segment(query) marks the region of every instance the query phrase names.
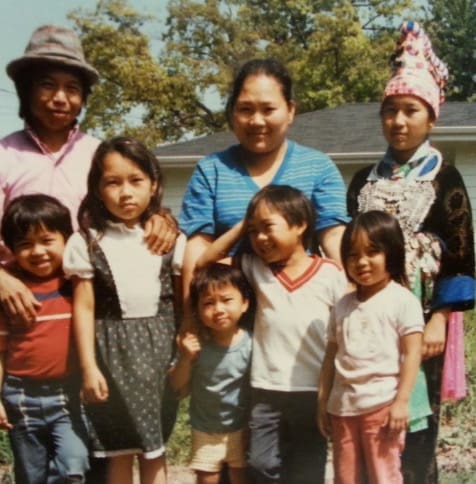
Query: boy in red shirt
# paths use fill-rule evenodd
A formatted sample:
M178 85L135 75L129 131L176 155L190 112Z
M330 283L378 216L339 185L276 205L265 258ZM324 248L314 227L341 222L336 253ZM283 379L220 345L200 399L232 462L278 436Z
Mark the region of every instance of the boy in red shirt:
M8 206L2 222L1 236L14 257L10 269L32 292L41 304L34 323L26 328L8 324L8 319L2 314L0 320L0 377L3 381L2 398L0 405L0 428L8 430L14 458L15 482L29 483L62 482L83 482L85 473L88 467L87 430L82 412L72 343L71 307L71 287L62 274L62 260L65 243L72 231L72 225L69 210L54 198L46 195L37 194L18 197Z

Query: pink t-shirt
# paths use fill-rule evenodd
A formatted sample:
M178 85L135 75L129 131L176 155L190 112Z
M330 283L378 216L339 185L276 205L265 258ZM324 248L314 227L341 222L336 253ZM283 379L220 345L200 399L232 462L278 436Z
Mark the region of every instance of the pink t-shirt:
M70 209L74 226L77 226L76 217L79 206L87 190L87 177L93 155L99 143L99 140L83 133L76 126L70 133L68 140L59 153L51 153L28 128L13 133L0 140L0 220L3 215L4 209L8 203L18 196L36 193L42 193L55 197Z
M328 328L328 341L337 343L337 351L335 361L335 375L327 406L328 413L343 416L360 415L377 409L392 402L396 394L399 379L401 358L400 347L400 337L412 333L424 331L423 311L420 302L409 290L392 280L386 287L364 302L358 300L355 292L349 293L337 302L332 311Z

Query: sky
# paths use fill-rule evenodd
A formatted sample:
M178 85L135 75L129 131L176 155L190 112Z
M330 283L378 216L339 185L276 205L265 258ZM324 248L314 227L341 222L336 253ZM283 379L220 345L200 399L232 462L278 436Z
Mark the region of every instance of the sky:
M67 19L67 14L73 10L80 8L88 10L92 9L97 5L97 0L0 0L0 17L1 21L0 38L0 138L11 132L22 128L23 122L18 117L18 105L14 85L5 72L6 64L22 55L33 31L41 25L48 23L72 27L72 22ZM163 8L168 0L130 0L129 3L139 11L144 14L157 12L157 8Z

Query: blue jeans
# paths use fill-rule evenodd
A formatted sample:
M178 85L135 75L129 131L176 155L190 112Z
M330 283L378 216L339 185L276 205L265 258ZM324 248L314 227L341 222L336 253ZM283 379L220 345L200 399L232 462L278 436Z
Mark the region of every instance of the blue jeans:
M327 456L327 441L318 430L316 421L317 405L317 392L287 392L252 389L252 405L250 425L250 440L249 461L250 471L255 483L276 484L280 483L291 484L316 484L323 483Z
M5 380L3 388L3 401L8 418L13 427L9 433L10 441L14 457L15 482L25 484L81 483L88 468L88 451L87 447L88 435L86 424L80 401L78 385L62 382L33 381L8 375Z

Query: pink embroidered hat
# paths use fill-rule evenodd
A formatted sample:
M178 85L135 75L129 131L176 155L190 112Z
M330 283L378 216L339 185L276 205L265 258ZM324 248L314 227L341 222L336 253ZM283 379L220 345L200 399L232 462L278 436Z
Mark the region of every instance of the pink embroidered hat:
M25 50L24 55L10 62L6 68L7 73L14 82L25 67L36 64L44 64L44 63L75 68L83 74L89 85L93 85L98 79L98 73L96 69L86 62L79 38L73 30L53 25L45 25L35 29Z
M437 57L433 51L430 39L419 24L414 21L405 21L400 28L401 37L397 43L396 51L391 58L393 76L386 85L382 103L388 96L403 95L410 95L415 96L426 102L432 109L437 119L440 105L444 102L444 90L448 77L448 70L445 64Z

